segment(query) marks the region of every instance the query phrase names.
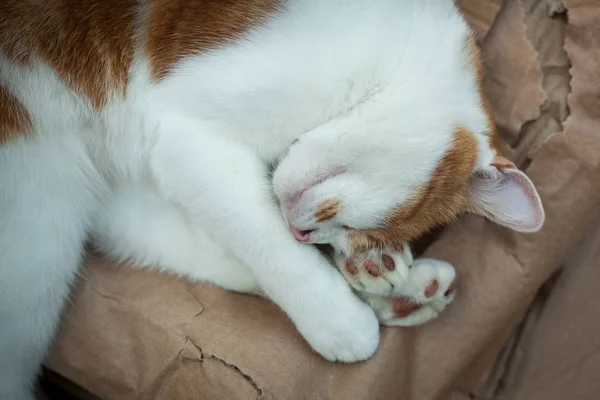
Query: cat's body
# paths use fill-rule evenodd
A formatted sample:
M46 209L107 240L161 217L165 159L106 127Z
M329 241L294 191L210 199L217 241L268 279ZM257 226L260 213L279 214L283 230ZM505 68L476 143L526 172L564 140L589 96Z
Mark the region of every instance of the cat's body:
M378 345L377 297L365 304L352 292L344 278L311 243L330 243L337 250L338 266L372 248L397 246L439 223L451 221L459 212L474 211L519 230L538 230L544 213L530 181L499 157L493 142L493 130L478 87L477 59L466 24L448 0L211 1L133 1L87 0L73 2L10 1L0 4L0 399L28 399L31 383L51 341L82 256L84 241L90 239L107 254L241 291L266 294L286 312L313 348L330 360L356 361L370 357ZM433 279L449 292L454 275L446 267L423 269L423 277L415 275L416 298ZM397 278L407 280L410 261L395 252ZM381 295L392 289L374 286L369 292ZM355 288L369 287L372 276L364 278ZM268 169L277 164L272 186Z

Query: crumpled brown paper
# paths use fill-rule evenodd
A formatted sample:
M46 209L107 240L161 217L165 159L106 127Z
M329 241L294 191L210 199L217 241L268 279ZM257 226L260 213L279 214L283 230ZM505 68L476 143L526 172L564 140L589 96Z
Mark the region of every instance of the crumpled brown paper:
M563 267L540 291L521 326L512 337L496 367L495 377L491 379L485 394L489 399L536 400L557 400L561 399L595 400L600 392L597 372L600 368L599 345L596 333L600 327L600 321L593 305L598 303L598 289L600 265L600 221L596 221L594 228L586 234L586 239L566 260ZM565 132L587 126L590 135L595 131L598 137L598 113L600 89L598 85L600 61L600 7L592 1L564 1L569 13L569 29L562 29L562 38L566 36L564 57L573 61L573 91L568 105L574 115L565 126ZM556 15L566 10L555 0L546 8L546 18L541 10L537 13L538 17L547 21L544 25L557 24L567 25L566 16ZM553 66L547 72L555 75L552 80L556 83L556 67L563 64L564 59L557 50L549 53L540 52L542 65L546 62ZM554 104L562 109L562 101ZM581 126L573 121L582 121Z
M312 352L288 320L272 303L255 297L227 292L205 284L195 284L153 272L118 267L94 257L87 264L47 366L105 400L148 399L289 399L418 400L467 399L467 391L477 396L491 373L495 357L544 281L558 266L600 216L600 105L598 101L600 46L595 0L564 1L570 16L566 47L571 69L570 115L563 127L565 84L552 84L552 57L539 56L544 53L560 56L560 49L544 50L541 35L551 35L534 22L535 7L526 7L518 0L507 0L483 43L486 60L488 92L512 157L526 162L527 171L539 190L547 212L547 223L539 234L517 234L470 215L448 228L425 254L452 262L459 272L459 287L455 303L436 320L418 329L383 328L380 349L370 361L351 365L330 364ZM535 122L546 117L555 122Z
M539 118L520 117L511 127L524 126L512 136L526 135L521 141L514 142L513 155L522 160L532 158L527 170L539 191L546 209L548 223L540 233L532 235L514 234L473 217L467 217L461 223L447 230L442 238L431 247L429 254L452 261L461 271L462 296L443 318L464 318L463 324L470 325L476 321L480 325L477 333L460 333L468 344L453 355L461 362L480 357L474 352L491 342L496 332L500 333L523 313L541 285L563 261L566 256L600 217L600 106L599 102L600 74L600 41L598 13L598 3L593 0L563 2L570 14L565 44L566 54L572 65L570 69L572 93L567 98L571 114L565 123L566 109L565 105L567 69L562 53L563 28L549 29L561 24L561 17L556 15L556 2L523 1L528 35L544 73L542 88L545 93ZM529 389L535 387L539 393L528 392L521 398L529 400L579 398L565 386L562 392L542 391L543 383L530 381ZM478 395L485 389L480 382L469 382L468 391ZM487 318L473 311L468 311L470 307L487 310ZM559 19L542 21L543 12ZM536 364L539 374L544 375L544 364ZM549 371L557 372L555 366L547 365ZM482 398L497 398L485 393ZM515 399L508 393L502 398ZM529 149L521 143L529 141ZM501 372L488 370L488 374ZM527 135L535 135L533 141ZM478 250L468 253L469 248ZM483 308L483 304L494 304ZM516 71L514 76L522 76Z
M510 145L516 141L523 125L527 122L536 119L540 114L540 106L547 99L542 86L542 79L543 75L537 58L537 54L527 35L527 28L525 24L525 12L520 1L506 0L503 5L498 17L484 40L485 44L482 48L482 56L486 67L485 71L484 90L489 96L492 107L492 115L502 139ZM509 147L509 155L512 155Z
M585 241L569 256L561 273L556 280L537 315L530 316L530 326L526 333L522 336L516 349L519 353L518 362L511 362L508 383L501 392L505 398L513 400L561 400L565 399L596 400L600 392L600 381L597 376L600 369L600 338L598 334L600 327L596 304L600 304L600 295L598 289L600 282L600 222L586 237Z

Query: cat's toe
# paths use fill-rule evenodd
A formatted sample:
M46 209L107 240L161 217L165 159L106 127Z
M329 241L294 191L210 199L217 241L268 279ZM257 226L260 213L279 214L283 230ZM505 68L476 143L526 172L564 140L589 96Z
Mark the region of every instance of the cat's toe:
M416 261L403 285L391 296L372 296L367 298L368 302L375 311L381 324L393 326L414 326L423 324L435 318L452 302L456 289L456 274L454 269L450 264L437 260L422 259Z
M425 287L423 291L423 294L425 298L430 298L434 296L438 291L439 287L439 283L438 281L434 279L429 282Z
M388 326L402 326L400 327L418 326L434 319L441 313L430 305L420 305L418 308L405 315L395 315L385 318L380 318L380 324Z
M411 298L407 297L398 297L389 299L391 306L391 316L395 318L401 318L406 317L412 313L420 309L423 306L415 302Z
M422 292L422 296L426 299L431 299L435 296L440 297L451 297L455 293L456 287L456 280L454 277L451 281L447 279L441 283L436 279L431 280L425 287Z
M409 267L405 255L400 252L372 251L368 253L360 253L348 258L343 258L337 255L336 262L340 270L348 282L358 291L367 294L385 296L393 295L406 279Z
M367 300L375 312L381 325L390 326L398 326L405 327L421 325L436 318L445 307L436 307L440 304L419 304L412 298L403 296L397 297L379 297L373 296L367 299Z
M415 262L410 274L406 282L404 294L411 296L419 303L425 304L438 303L445 303L453 298L456 288L456 274L454 268L449 264L438 260L420 259Z
M440 313L429 305L425 305L417 303L412 298L403 296L397 297L385 297L373 296L367 299L368 302L375 312L381 324L391 326L413 326L422 324L436 317Z
M384 264L381 254L375 254L365 259L359 264L360 266L356 279L361 283L362 291L376 295L390 295L393 291L396 279L394 271L389 271Z
M444 296L447 297L453 295L456 289L456 279L454 279L450 284L444 293Z

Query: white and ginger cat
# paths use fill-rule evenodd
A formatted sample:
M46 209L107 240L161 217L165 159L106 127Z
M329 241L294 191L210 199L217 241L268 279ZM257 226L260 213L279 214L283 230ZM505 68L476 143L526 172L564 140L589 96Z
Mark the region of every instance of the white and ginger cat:
M30 389L54 335L88 239L107 255L243 292L260 293L281 306L313 349L328 359L349 362L370 358L379 344L379 324L415 325L435 317L453 297L454 268L441 261L413 259L404 243L469 211L519 231L537 231L545 220L542 205L531 181L501 154L480 88L480 60L469 28L450 0L88 0L74 1L3 0L0 6L0 400L31 399ZM341 274L313 244L332 244Z

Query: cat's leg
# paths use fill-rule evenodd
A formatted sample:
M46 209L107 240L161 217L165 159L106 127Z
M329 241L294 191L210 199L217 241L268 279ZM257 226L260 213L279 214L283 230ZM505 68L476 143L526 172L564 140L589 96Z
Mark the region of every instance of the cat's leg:
M222 243L227 243L235 255L248 265L266 295L283 309L295 324L299 331L315 350L329 360L356 361L370 357L376 349L379 341L378 321L372 309L352 293L351 289L341 275L315 247L298 243L290 232L273 197L267 170L262 160L250 149L229 138L225 134L212 136L194 121L176 119L165 122L165 132L160 134L153 154L152 169L165 196L183 207L190 217L190 221L206 228Z
M414 261L409 247L406 243L402 250L382 250L374 249L369 252L356 254L348 259L338 254L334 256L335 261L343 275L364 300L368 302L376 312L381 323L386 325L405 326L420 325L438 316L440 312L450 304L453 299L455 290L455 269L449 264L440 260L426 259L418 259Z
M180 208L164 199L155 189L126 187L116 190L108 199L96 223L93 237L95 246L106 255L115 259L131 261L133 266L156 268L166 272L184 276L189 279L209 282L230 290L260 295L260 288L256 279L250 270L227 248L222 245L200 226L191 226L188 222L184 211Z
M82 257L83 244L96 200L94 189L91 185L93 170L83 155L83 146L77 150L75 142L65 146L55 143L21 142L3 144L0 148L0 372L0 400L18 400L33 399L32 390L38 371L55 334L69 291Z

